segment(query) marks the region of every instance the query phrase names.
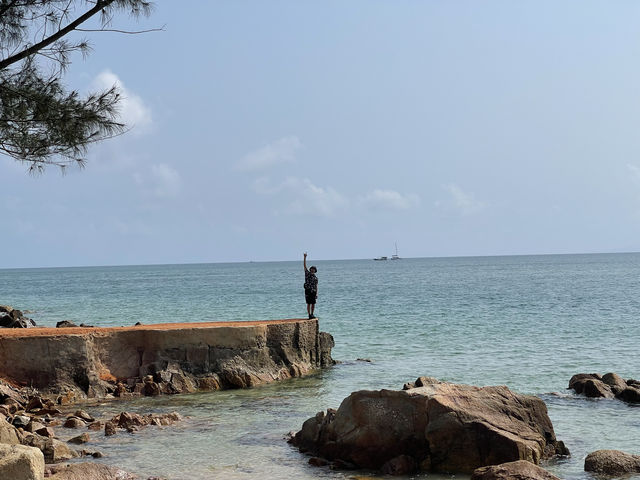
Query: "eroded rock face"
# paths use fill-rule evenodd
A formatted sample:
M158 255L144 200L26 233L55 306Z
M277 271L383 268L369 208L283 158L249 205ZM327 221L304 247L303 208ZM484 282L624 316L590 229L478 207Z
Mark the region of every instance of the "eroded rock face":
M589 454L586 458L584 467L585 471L598 473L604 475L615 476L633 473L640 473L640 455L634 455L616 450L599 450Z
M525 460L505 463L503 464L483 467L476 469L471 476L471 480L560 480L559 478L544 469Z
M321 412L305 422L292 441L302 451L333 461L347 462L361 468L380 470L384 467L390 473L400 470L404 473L416 470L456 473L470 473L478 467L522 460L537 464L541 459L559 455L568 455L568 450L557 440L544 402L536 397L515 394L506 387L478 387L438 382L423 376L418 382L423 386L400 391L361 391L353 393L343 401L338 410Z
M587 373L581 373L573 376L569 382L569 389L573 389L576 393L581 394L591 398L616 398L628 403L640 403L640 382L633 379L626 380L614 373L608 373L603 376L597 373L585 374Z
M31 480L42 480L44 476L45 463L43 454L39 449L20 445L10 445L0 443L0 479Z
M86 398L102 398L108 396L156 395L193 392L199 389L209 390L248 387L307 374L320 368L332 365L331 350L334 344L331 334L318 331L318 321L306 320L281 321L226 325L187 324L179 329L163 329L162 325L140 326L129 330L105 329L69 334L64 333L65 329L57 329L56 333L18 336L0 336L0 376L21 383L31 385L47 393L59 393L58 403L62 405Z

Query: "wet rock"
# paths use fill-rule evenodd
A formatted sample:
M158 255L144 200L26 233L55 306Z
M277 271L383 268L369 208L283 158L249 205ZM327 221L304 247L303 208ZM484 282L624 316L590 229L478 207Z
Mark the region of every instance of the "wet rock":
M629 386L621 391L617 396L617 398L628 403L640 403L640 388L635 386Z
M586 396L592 398L613 398L614 394L610 386L604 383L603 381L595 379L587 379L584 383L582 393Z
M634 455L616 450L598 450L587 455L584 467L585 471L598 473L603 475L612 476L618 476L633 473L640 473L640 455Z
M102 422L98 421L95 421L90 424L89 424L87 428L92 431L100 431L103 427L103 426Z
M318 457L311 457L308 462L311 466L321 467L329 465L330 462L328 460Z
M211 375L198 379L198 389L205 391L213 391L221 389L220 380L217 375Z
M478 387L445 383L426 377L419 382L425 386L402 391L361 391L353 393L343 401L339 409L320 413L305 422L293 442L300 450L333 461L352 463L360 468L401 472L415 467L423 470L456 473L469 473L479 467L519 460L539 463L541 459L569 453L565 446L557 440L544 402L537 397L514 394L506 387Z
M95 420L94 418L85 411L83 410L77 410L74 414L74 416L88 423L94 422Z
M470 480L560 480L560 479L542 468L527 461L522 460L518 461L483 467L475 469Z
M0 444L0 478L4 479L23 480L42 480L44 476L45 462L43 453L38 449L21 445L16 445Z
M63 427L68 428L78 428L85 427L86 425L85 421L77 417L73 416L71 416L64 422Z
M415 472L418 468L417 462L413 457L406 455L400 455L388 461L382 465L381 469L382 473L390 475L408 475Z
M24 316L22 311L9 306L0 306L5 310L0 310L0 328L31 328L36 326L36 322L31 319Z
M637 380L631 379L625 380L620 376L614 373L608 373L603 376L596 374L578 374L573 376L569 382L569 388L574 390L577 394L583 394L588 397L601 398L616 398L628 403L640 403L640 384Z
M77 325L71 321L67 320L63 320L56 323L56 328L67 328L76 327L79 325Z
M90 441L90 437L88 433L82 433L82 434L72 438L68 440L68 443L75 444L82 444L86 443Z
M113 422L106 422L105 425L105 436L111 436L116 434L117 432L116 428L117 428L115 423Z
M48 467L49 480L136 480L138 477L121 469L97 463L76 463L72 464L65 464Z

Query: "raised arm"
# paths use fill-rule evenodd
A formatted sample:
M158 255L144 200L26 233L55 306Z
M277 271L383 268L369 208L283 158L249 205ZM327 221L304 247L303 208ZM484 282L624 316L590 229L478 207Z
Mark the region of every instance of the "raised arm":
M307 254L308 253L304 252L303 263L305 272L307 271L307 267L306 262Z

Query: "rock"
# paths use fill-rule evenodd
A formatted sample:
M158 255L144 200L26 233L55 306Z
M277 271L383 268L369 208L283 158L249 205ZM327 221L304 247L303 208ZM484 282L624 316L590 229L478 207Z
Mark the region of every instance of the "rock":
M44 427L33 432L41 436L49 438L54 438L55 434L52 428L48 427Z
M584 471L592 472L612 476L618 476L631 473L640 473L640 455L634 455L616 450L599 450L588 454L585 460Z
M406 455L400 455L388 461L382 465L381 469L382 473L392 475L408 475L415 472L417 470L418 466L414 457Z
M617 398L624 401L628 403L640 403L640 387L630 386L620 392L616 397Z
M478 387L445 383L435 383L425 377L424 386L402 391L364 391L354 392L342 402L339 409L320 413L305 422L292 441L300 450L333 461L339 460L354 464L360 468L380 470L385 464L391 473L397 466L399 472L414 465L406 456L410 457L421 470L458 473L470 473L478 467L525 459L536 464L542 459L569 453L562 442L557 441L544 402L537 397L514 394L506 387Z
M77 327L77 325L71 321L67 320L63 320L56 323L56 328L64 328Z
M330 462L325 459L317 457L311 457L308 462L309 464L313 466L320 467L327 466Z
M27 399L22 395L18 389L9 385L5 383L0 382L0 403L4 403L8 400L12 400L16 403L23 405L27 402Z
M476 469L471 476L471 480L560 480L560 479L542 468L530 462L523 460L505 463L498 465L487 466Z
M80 435L72 438L67 441L68 443L75 444L82 444L87 443L90 441L90 437L88 433L83 433Z
M95 421L90 424L89 424L87 428L92 431L99 431L101 430L103 426L102 422L98 421Z
M198 389L205 391L212 391L221 389L220 380L217 375L208 376L198 379Z
M623 378L618 375L614 373L607 373L602 377L602 381L606 384L612 387L618 387L621 389L627 388L627 382Z
M31 420L25 429L28 432L34 433L38 430L46 427L45 426L45 425L32 418Z
M116 424L112 422L106 422L105 425L105 436L110 436L115 435L117 431L116 428Z
M10 480L42 480L44 477L45 462L43 453L39 449L21 445L16 445L0 444L0 478Z
M45 405L44 404L41 397L35 396L30 398L25 408L26 412L31 412L43 409Z
M31 417L22 415L15 415L13 418L12 423L14 427L19 428L26 428L29 424L31 421Z
M63 427L68 428L80 428L86 426L86 425L85 421L77 417L73 416L72 416L68 418L67 419L63 425Z
M48 480L134 480L139 477L117 468L97 463L75 463L73 464L66 464L53 466L48 469L49 475Z
M17 431L15 427L7 422L4 418L0 417L0 444L9 444L16 445L20 443Z
M598 374L578 374L573 376L569 382L569 388L574 390L577 394L583 394L588 397L603 398L614 398L630 403L640 403L640 382L633 379L624 380L621 376L611 372L601 376Z
M72 415L88 423L94 422L95 420L94 418L85 411L83 410L78 410Z
M30 433L26 433L21 444L40 449L43 452L46 463L56 463L78 457L78 453L71 449L64 443L55 439L42 437L42 436Z

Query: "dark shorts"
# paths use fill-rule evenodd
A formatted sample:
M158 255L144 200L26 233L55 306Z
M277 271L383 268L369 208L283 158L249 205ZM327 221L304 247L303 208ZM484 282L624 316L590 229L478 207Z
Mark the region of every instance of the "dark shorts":
M306 290L305 288L305 293L306 303L309 304L315 304L316 302L317 293L316 291Z

